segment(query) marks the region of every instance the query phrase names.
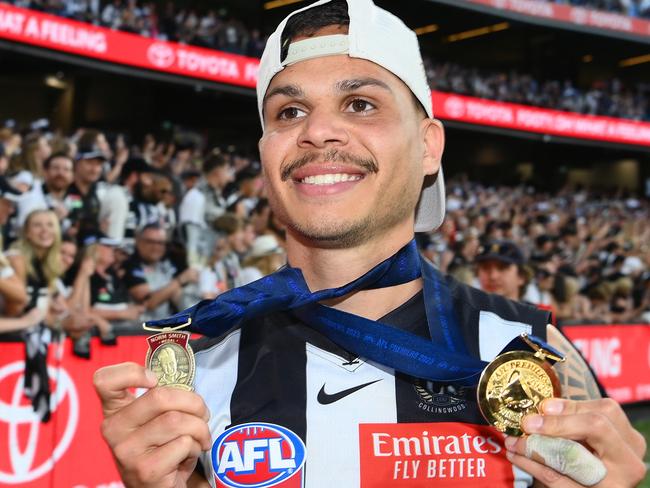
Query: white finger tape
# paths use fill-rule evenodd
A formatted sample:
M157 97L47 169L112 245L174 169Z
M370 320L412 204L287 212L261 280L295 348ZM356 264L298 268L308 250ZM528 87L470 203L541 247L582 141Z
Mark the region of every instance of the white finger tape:
M607 473L607 469L602 461L594 455L580 443L566 439L532 434L526 438L526 457L530 458L536 455L542 458L545 465L571 478L580 484L586 486L592 486L603 480Z

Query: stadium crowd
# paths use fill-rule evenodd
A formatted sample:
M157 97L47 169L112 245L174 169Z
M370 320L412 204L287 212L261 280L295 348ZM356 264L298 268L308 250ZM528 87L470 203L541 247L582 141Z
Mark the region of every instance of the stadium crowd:
M140 144L126 144L124 134L108 138L102 131L81 128L69 136L50 130L46 121L41 120L20 132L13 123L0 129L0 334L18 335L26 347L25 390L43 421L50 415L46 360L47 345L56 337L70 336L74 354L89 359L93 334L106 346L116 345L121 334L141 333L141 321L162 317L273 272L285 263L284 232L265 199L259 161L229 149L205 147L199 137L178 137L170 143L148 134ZM461 180L449 184L447 219L437 233L419 236L422 252L441 269L474 286L551 310L560 324L564 321L619 323L650 320L650 202L634 198L609 198L569 188L550 195L525 186L492 188Z
M505 72L484 70L462 66L452 62L425 61L427 74L432 89L501 101L580 113L646 121L650 121L650 82L627 86L618 78L595 81L589 89L582 89L570 80L539 80L531 75L515 71Z
M119 134L111 145L103 132L81 128L68 138L45 127L20 132L6 127L0 130L0 217L4 254L1 258L0 291L6 323L0 322L0 331L26 329L43 320L43 312L77 339L79 354L87 354L88 331L97 330L105 342L114 343L116 334L146 319L163 317L178 309L256 279L277 269L284 261L282 226L274 219L264 194L259 161L228 150L209 148L189 139L166 143L149 134L142 143L128 146ZM451 272L461 280L506 294L481 280L482 263L494 261L516 265L519 294L511 297L552 308L560 320L620 322L650 319L650 203L645 199L609 197L570 188L549 195L524 186L492 188L465 181L450 182L447 219L439 232L421 237L422 250L443 270Z
M266 40L258 29L247 27L245 23L229 14L228 10L223 7L210 8L204 11L194 8L185 8L171 1L164 2L124 0L7 0L12 4L75 20L148 37L194 45L254 57L261 57Z
M431 87L440 91L457 93L489 99L556 109L579 113L646 121L650 121L650 83L625 84L618 78L594 81L590 87L581 87L571 80L540 80L528 73L491 71L424 58ZM16 5L102 26L155 38L200 46L252 57L260 57L267 39L258 29L246 27L242 21L233 17L223 8L204 11L182 7L170 1L163 4L152 1L143 2L132 0L8 0ZM572 4L589 5L610 10L621 4L637 5L639 11L647 12L650 8L650 0L571 0Z
M594 9L618 13L635 17L650 18L650 0L545 0L550 2Z

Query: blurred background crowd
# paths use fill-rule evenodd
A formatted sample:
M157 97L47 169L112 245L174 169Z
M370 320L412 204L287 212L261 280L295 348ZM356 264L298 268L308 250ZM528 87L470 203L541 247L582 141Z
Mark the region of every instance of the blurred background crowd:
M253 57L260 57L264 48L266 39L262 37L258 29L250 28L241 20L230 15L227 8L221 7L196 9L182 7L171 1L162 2L129 0L8 0L11 4L109 28L164 40L185 43Z
M119 333L139 332L141 321L165 316L194 303L255 280L284 265L283 228L274 217L264 193L260 164L254 156L239 153L235 147L208 147L200 137L184 136L168 142L149 134L141 142L128 144L129 137L82 127L70 135L60 133L40 119L28 127L6 126L0 130L0 223L3 229L0 280L1 312L0 331L34 330L33 326L43 321L51 328L65 330L74 340L75 354L90 357L89 336L96 332L105 344L115 344ZM439 232L418 236L423 253L441 269L474 286L552 310L556 321L619 323L650 320L650 204L631 195L596 193L573 187L562 188L553 194L543 193L531 186L489 187L457 177L448 183L447 217Z
M497 71L467 66L452 62L425 58L428 78L433 89L494 100L516 103L580 113L650 121L650 83L626 83L616 78L592 81L589 86L581 86L576 80L541 79L529 73L522 73L515 70ZM8 0L13 4L122 31L254 57L261 57L266 39L259 29L247 27L242 20L231 16L226 8L208 9L182 8L172 2L162 2L126 0ZM571 0L569 4L650 17L650 0ZM555 3L568 3L559 0Z
M512 70L508 72L493 71L467 67L451 62L436 62L428 60L426 64L428 78L432 89L488 99L580 113L638 120L650 121L650 83L639 83L628 86L617 78L596 81L588 88L581 90L573 80L540 80L531 75Z
M545 0L555 3L590 8L612 12L638 17L650 18L650 0Z

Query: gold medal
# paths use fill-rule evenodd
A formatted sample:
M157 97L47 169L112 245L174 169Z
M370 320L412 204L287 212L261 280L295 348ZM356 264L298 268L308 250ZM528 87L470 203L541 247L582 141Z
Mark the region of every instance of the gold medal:
M547 358L557 361L565 360L545 350L530 340L523 333L522 338L534 351L512 351L497 356L481 374L477 390L478 405L485 419L500 431L509 435L522 436L521 421L524 415L540 413L538 406L546 398L557 397L561 395L559 380Z
M149 348L147 352L145 363L146 367L152 370L158 376L158 386L169 386L186 390L193 390L195 371L195 365L194 354L189 344L190 333L163 329L160 333L147 337Z

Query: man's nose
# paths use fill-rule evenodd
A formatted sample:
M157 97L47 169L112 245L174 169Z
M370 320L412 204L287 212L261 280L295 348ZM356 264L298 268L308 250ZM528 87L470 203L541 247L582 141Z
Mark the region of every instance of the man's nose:
M298 146L308 148L322 148L331 145L346 145L349 141L349 136L347 127L341 115L338 111L321 108L315 108L307 115L298 140Z

